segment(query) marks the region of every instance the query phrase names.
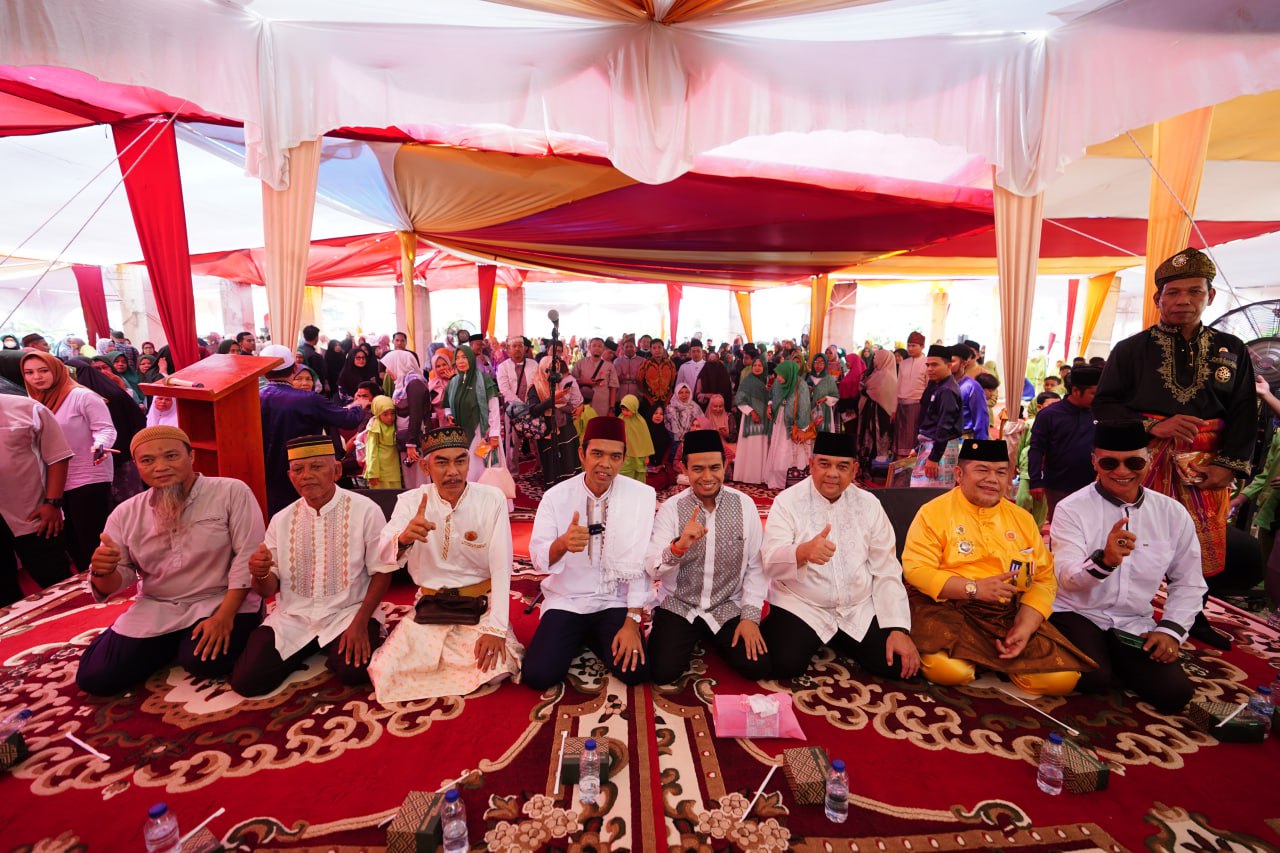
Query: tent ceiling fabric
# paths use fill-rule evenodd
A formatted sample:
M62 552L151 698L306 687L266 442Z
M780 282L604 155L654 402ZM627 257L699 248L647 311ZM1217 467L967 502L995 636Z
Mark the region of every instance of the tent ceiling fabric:
M1280 161L1280 90L1260 94L1240 96L1215 106L1207 156L1209 160L1245 160ZM1152 127L1148 125L1132 131L1133 137L1141 147L1141 153L1126 134L1088 148L1089 157L1117 157L1140 158L1143 151L1150 157L1153 149Z
M279 187L287 181L287 150L339 127L399 128L428 117L444 126L492 125L581 136L601 143L614 166L638 181L660 184L690 170L698 155L745 137L822 128L896 133L960 147L994 165L1000 185L1025 196L1039 193L1084 149L1134 127L1243 94L1280 88L1280 5L1271 0L1236 0L1229 9L1201 0L1083 0L1063 9L1068 0L886 0L879 2L782 0L774 11L758 0L527 1L524 8L480 0L286 3L282 0L117 0L109 5L92 0L11 0L0 8L0 38L11 64L67 67L111 83L151 87L247 126L249 172ZM611 24L606 13L630 6L646 12ZM606 12L589 17L555 10L566 5ZM683 17L684 24L650 20L654 18ZM844 73L853 66L875 73Z

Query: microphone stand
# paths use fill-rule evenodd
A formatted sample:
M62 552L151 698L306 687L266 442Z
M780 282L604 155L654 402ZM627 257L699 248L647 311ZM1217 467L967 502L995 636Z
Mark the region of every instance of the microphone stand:
M544 463L550 463L544 473L546 481L554 485L559 479L559 466L557 437L558 431L558 415L555 397L562 377L558 371L558 357L557 353L559 340L558 317L553 321L553 328L551 334L551 360L549 372L549 386L552 397L551 408L551 427L550 434L547 439L550 444L550 450Z

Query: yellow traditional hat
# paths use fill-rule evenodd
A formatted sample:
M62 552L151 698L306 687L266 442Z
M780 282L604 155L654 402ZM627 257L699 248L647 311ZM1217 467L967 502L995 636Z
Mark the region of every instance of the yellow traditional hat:
M464 430L457 425L437 428L426 433L422 439L422 452L427 455L440 450L455 448L468 449L470 445L470 441Z
M286 446L288 460L292 461L321 456L336 457L336 450L332 439L325 435L310 435L290 439Z

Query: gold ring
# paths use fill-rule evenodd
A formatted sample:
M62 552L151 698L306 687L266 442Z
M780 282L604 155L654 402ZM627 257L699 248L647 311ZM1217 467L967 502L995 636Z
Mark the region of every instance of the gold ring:
M1129 543L1127 539L1123 538L1117 539L1117 545L1121 547L1127 547Z

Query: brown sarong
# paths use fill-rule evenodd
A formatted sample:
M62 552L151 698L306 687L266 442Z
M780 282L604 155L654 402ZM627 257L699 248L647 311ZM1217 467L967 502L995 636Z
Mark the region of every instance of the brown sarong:
M979 667L1006 673L1026 674L1065 671L1087 672L1097 669L1097 664L1046 620L1035 631L1018 657L1002 660L995 640L1003 640L1013 625L1019 606L1016 599L1008 604L947 600L938 602L913 589L909 589L912 625L911 636L921 654L942 652L955 659L967 661Z

